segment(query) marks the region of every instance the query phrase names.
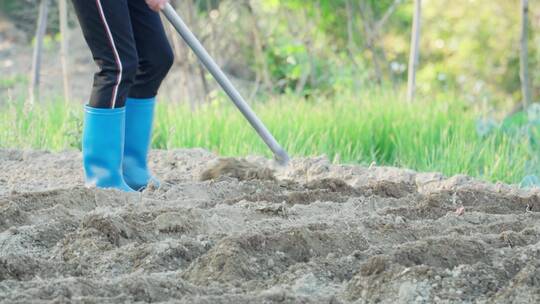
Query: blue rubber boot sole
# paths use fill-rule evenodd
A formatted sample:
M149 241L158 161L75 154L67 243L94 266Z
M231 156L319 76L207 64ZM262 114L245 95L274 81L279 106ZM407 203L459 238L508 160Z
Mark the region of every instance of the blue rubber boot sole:
M123 175L126 182L130 187L138 191L144 190L150 182L159 187L159 181L150 173L147 162L151 143L155 104L156 102L155 98L143 99L128 98L126 102L126 111L125 142L123 168Z
M82 142L83 162L85 174L86 185L91 187L94 186L100 188L112 188L127 192L133 192L134 190L128 186L124 180L122 172L122 166L124 150L125 108L113 109L104 109L85 106L84 111L84 122Z

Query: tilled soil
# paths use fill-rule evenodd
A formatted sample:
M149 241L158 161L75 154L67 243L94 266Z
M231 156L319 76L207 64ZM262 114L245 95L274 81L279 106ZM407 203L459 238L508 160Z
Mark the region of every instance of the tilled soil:
M209 303L540 303L540 197L538 191L526 191L504 184L490 184L462 176L447 178L435 173L421 173L393 168L332 165L326 158L295 159L288 168L279 168L269 161L254 156L247 160L223 159L203 150L154 151L151 158L151 166L163 182L160 188L151 187L141 194L128 194L112 191L89 189L83 186L80 154L76 152L55 153L0 150L0 303L119 303L142 302Z

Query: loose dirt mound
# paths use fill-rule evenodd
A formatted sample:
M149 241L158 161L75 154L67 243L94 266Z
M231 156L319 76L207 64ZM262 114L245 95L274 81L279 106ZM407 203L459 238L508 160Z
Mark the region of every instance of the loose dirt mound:
M153 153L151 166L163 182L163 187L135 195L83 188L79 154L75 152L57 154L0 150L0 303L62 303L67 302L104 303L151 302L207 303L540 303L540 197L537 192L521 191L507 185L485 183L462 176L446 179L438 174L423 174L391 168L331 165L325 158L296 159L286 170L260 158L218 160L215 156L200 149Z

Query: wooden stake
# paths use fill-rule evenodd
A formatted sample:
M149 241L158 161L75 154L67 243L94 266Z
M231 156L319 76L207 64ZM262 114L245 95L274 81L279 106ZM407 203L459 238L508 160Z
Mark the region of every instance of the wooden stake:
M520 49L520 77L522 92L522 98L523 108L525 111L531 103L531 92L529 84L528 56L528 11L529 9L528 0L521 0L522 24L521 32Z
M47 23L49 0L41 0L39 11L39 15L38 20L35 38L35 44L33 56L32 68L30 85L29 90L29 98L30 104L34 104L37 99L39 102L40 69L41 65L41 61L43 45L43 39L46 31Z
M59 0L59 17L60 25L61 43L61 47L60 54L62 67L63 79L64 97L66 104L70 99L69 76L68 55L68 43L69 37L68 18L67 5L66 0Z
M411 46L409 62L408 75L407 101L411 102L414 100L416 88L416 74L419 61L419 47L421 31L421 10L422 0L415 0L415 10L413 19L413 23L411 39Z

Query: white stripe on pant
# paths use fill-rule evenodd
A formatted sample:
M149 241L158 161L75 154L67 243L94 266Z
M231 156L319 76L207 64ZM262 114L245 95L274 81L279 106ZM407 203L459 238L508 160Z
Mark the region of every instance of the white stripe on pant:
M116 84L112 94L111 103L111 108L115 108L118 92L118 88L122 80L123 69L119 54L117 50L115 45L113 36L106 19L100 0L95 0L99 11L110 42L112 47L115 58L116 63L119 71Z

